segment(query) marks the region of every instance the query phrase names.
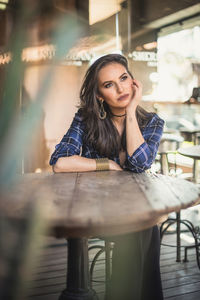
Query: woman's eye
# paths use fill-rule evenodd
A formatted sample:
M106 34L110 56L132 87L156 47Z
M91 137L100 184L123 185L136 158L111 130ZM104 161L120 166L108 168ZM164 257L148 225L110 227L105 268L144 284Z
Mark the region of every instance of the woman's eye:
M112 83L109 83L105 85L105 88L108 88L112 86Z
M120 79L123 81L127 79L128 77L129 76L125 75Z

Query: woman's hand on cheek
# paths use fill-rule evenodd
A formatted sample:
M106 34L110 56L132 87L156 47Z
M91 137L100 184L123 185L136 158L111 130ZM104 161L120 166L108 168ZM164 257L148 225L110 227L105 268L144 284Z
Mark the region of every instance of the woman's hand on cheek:
M138 80L134 79L133 78L132 90L133 88L133 93L132 98L128 106L127 107L127 111L131 110L135 111L141 100L142 96L142 85Z

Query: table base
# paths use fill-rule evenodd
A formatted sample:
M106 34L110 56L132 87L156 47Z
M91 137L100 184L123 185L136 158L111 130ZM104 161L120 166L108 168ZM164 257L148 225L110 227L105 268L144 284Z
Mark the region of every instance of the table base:
M97 300L98 298L94 290L91 289L90 281L89 276L89 271L88 248L88 242L87 238L69 238L68 241L68 251L67 272L67 276L66 289L60 294L59 300Z

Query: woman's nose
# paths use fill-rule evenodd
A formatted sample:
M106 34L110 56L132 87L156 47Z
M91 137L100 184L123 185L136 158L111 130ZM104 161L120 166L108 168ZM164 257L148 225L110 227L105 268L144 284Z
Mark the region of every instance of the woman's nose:
M122 93L123 92L123 88L121 84L117 84L117 91L118 93Z

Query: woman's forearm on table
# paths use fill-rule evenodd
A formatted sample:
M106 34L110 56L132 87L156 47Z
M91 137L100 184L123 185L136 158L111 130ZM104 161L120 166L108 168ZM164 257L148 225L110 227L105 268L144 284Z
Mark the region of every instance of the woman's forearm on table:
M55 165L53 165L53 170L55 173L66 172L78 172L95 171L96 169L96 163L95 159L91 159L83 157L76 155L72 155L74 156L64 157L60 157L57 161Z
M83 172L96 171L96 160L94 159L82 157L83 156L73 155L75 156L64 157L60 157L57 161L55 165L53 165L53 170L55 173L70 172ZM121 170L120 166L115 163L114 161L110 160L109 161L109 170Z

